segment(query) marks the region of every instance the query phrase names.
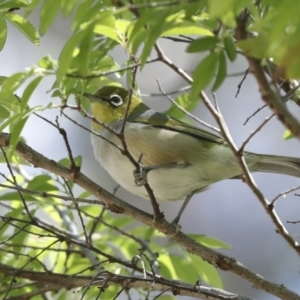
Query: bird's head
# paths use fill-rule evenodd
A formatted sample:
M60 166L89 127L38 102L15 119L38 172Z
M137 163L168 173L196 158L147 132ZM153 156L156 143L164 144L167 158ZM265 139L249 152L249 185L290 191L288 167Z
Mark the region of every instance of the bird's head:
M115 86L104 86L98 90L95 94L84 93L83 95L90 100L91 104L91 110L94 117L99 121L105 124L110 125L116 122L123 120L128 106L129 98L129 92L123 88ZM130 104L128 112L129 117L132 113L144 108L142 100L134 95L132 95L130 100ZM101 129L101 125L97 124L93 121L93 130L97 130Z

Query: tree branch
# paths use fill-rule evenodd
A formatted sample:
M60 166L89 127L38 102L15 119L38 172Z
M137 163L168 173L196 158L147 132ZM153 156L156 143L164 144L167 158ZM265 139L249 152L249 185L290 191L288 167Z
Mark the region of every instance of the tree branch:
M128 276L112 274L108 272L101 272L96 278L88 276L75 276L53 273L48 273L24 270L20 270L0 263L0 272L6 275L14 275L21 278L29 279L33 281L44 282L46 285L47 291L54 291L63 288L70 289L93 285L101 287L105 284L113 285L117 285L122 287L126 286L126 289L133 288L142 288L149 289L150 285L153 290L160 291L170 290L174 295L187 296L193 297L199 299L206 299L251 300L251 298L230 293L220 289L188 284L180 281L169 280L159 276L154 279L150 278L143 278L135 276Z

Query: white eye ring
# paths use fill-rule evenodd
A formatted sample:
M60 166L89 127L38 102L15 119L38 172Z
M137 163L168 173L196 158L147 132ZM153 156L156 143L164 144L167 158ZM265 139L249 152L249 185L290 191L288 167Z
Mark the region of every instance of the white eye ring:
M123 100L119 95L115 94L114 94L110 96L110 102L113 106L117 107L122 105L123 104Z

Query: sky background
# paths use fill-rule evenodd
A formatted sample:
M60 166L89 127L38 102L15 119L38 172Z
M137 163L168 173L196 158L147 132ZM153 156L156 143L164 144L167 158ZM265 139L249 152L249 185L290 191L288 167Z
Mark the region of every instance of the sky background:
M213 185L203 193L195 195L183 215L180 223L184 233L200 233L215 237L231 245L233 249L224 253L239 260L244 265L271 281L284 285L300 294L300 264L299 257L276 232L272 221L252 192L241 180L227 180ZM235 143L239 146L262 121L272 113L267 107L243 126L246 118L263 105L254 78L249 74L237 98L235 97L241 77L230 77L216 93L220 107ZM41 45L36 47L14 28L9 26L8 38L4 49L0 54L1 75L8 76L33 65L43 56L50 55L56 59L70 34L70 20L58 19L46 35L41 38ZM74 155L82 155L83 159L82 171L106 189L112 191L116 184L94 159L89 134L66 120L60 117L59 121L62 127L66 129ZM22 133L29 145L49 158L58 160L68 155L62 138L55 129L32 115ZM294 156L299 156L299 142L295 140L283 141L284 128L275 118L250 141L247 150L252 152ZM180 77L161 63L147 65L136 78L142 94L159 93L156 80L158 78L165 91L174 91L186 85ZM256 173L254 177L258 186L268 199L272 199L280 193L293 187L300 185L299 179L282 175L262 174ZM163 40L160 44L168 57L190 73L201 58L197 55L186 55L185 45ZM276 299L268 294L257 291L247 282L228 272L221 272L226 290L259 299ZM300 199L292 194L278 201L276 207L282 222L300 220ZM30 105L46 104L58 100L51 98L49 92L55 77L49 77L43 81L32 97ZM149 202L120 189L116 195L122 199L151 213L151 206ZM172 221L183 202L161 203L160 207L165 214L167 220ZM145 98L146 103L153 108L163 112L171 104L163 97ZM246 71L247 65L244 57L239 57L234 64L229 64L229 74ZM198 117L210 123L215 124L212 117L202 103L193 113ZM118 63L128 59L123 49L117 49L111 53ZM285 224L294 238L299 241L299 225ZM45 111L43 115L54 122L59 110ZM78 113L70 111L69 115L89 127L89 121L80 117ZM32 15L30 19L37 27L39 23L38 15ZM299 109L294 104L289 104L292 111L299 114ZM32 175L37 171L32 169ZM207 93L211 97L208 89Z

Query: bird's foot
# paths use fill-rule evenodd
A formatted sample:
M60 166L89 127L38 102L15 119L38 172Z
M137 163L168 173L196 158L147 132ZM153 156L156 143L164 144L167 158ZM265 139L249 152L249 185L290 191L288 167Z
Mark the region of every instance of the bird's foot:
M139 170L134 170L133 174L134 176L134 181L137 186L142 186L146 184L147 182L147 175L150 171L160 169L167 168L171 168L176 167L183 168L189 165L187 163L183 161L176 162L162 165L157 165L144 167L141 161L139 163Z
M176 230L175 234L172 236L174 236L181 231L182 226L178 223L180 218L180 216L176 216L172 222L170 223L175 226Z
M150 170L147 169L149 168L144 167L140 161L139 166L139 170L134 170L133 173L134 177L134 181L137 186L142 186L146 184L147 182L147 175Z

